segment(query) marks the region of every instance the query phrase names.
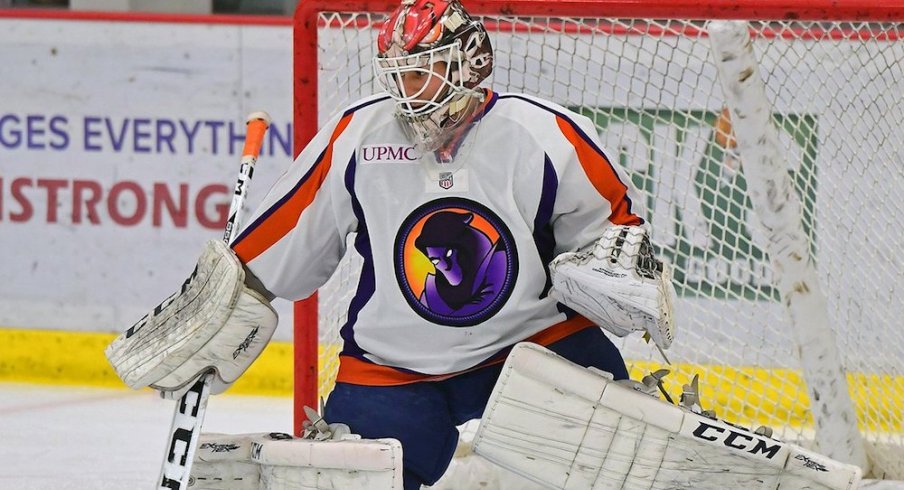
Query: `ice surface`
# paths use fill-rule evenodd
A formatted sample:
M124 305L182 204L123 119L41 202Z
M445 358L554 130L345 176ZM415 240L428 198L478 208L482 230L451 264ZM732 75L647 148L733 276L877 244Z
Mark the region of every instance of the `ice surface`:
M156 392L30 385L0 383L0 489L35 490L95 489L122 490L152 488L160 468L167 434L176 402L159 398ZM291 432L292 422L291 398L236 396L227 394L211 397L203 432Z

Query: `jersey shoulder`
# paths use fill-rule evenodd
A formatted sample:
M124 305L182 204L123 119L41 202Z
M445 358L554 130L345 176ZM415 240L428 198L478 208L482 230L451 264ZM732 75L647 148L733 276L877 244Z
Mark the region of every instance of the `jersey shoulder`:
M389 126L396 126L394 102L388 94L375 94L353 102L334 115L327 127L332 127L333 134L336 144L344 147L349 145L354 146L363 141L370 135L382 131Z
M393 102L390 96L384 93L379 93L356 100L342 109L342 116L355 115L387 114L392 117L393 111Z
M543 147L558 146L568 143L569 139L573 138L572 134L579 134L583 138L589 138L588 135L595 131L595 126L589 118L557 103L537 97L519 93L500 93L491 112L496 112L498 116L520 125Z
M570 121L583 120L589 121L589 119L573 110L554 102L542 98L520 93L499 93L496 106L500 111L506 114L520 117L527 116L540 117L542 121L544 114L549 118L560 117ZM532 121L532 119L526 121Z

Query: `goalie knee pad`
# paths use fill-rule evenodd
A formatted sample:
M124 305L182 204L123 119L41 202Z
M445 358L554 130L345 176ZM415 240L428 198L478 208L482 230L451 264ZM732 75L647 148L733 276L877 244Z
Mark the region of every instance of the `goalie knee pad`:
M192 274L178 291L112 342L105 352L116 372L127 385L135 389L147 386L166 392L178 391L207 370L216 371L210 392L215 394L223 391L241 375L260 354L272 336L277 324L277 315L264 296L244 285L245 273L238 258L222 241L211 240L206 245Z

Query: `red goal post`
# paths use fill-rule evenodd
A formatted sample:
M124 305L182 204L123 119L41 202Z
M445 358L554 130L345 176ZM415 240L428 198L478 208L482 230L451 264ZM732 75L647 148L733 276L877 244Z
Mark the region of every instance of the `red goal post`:
M731 1L639 0L463 0L470 13L484 17L494 41L501 40L500 71L489 84L496 90L527 92L560 102L596 120L603 135L621 133L603 143L624 163L647 200L657 248L676 266L679 297L679 327L670 388L676 390L697 371L703 373L704 403L733 423L777 425L777 437L811 443L824 428L810 406L818 383L838 374L843 400L827 410L854 410L857 421L849 430L862 435L875 474L904 480L904 307L894 304L904 276L899 255L904 239L886 234L904 235L904 211L894 198L904 187L904 81L904 0L735 0ZM756 201L757 183L745 174L752 157L739 154L729 115L731 111L711 59L708 20L747 20L781 146L789 161L787 176L798 219L789 226L805 235L804 255L810 255L816 298L799 309L783 307L782 298L793 298L795 284L767 244L776 237L764 233ZM326 118L374 89L368 63L377 26L399 0L350 1L300 0L294 19L294 144L296 156ZM339 329L335 323L324 326L324 313L314 297L295 306L296 407L314 405L329 391L328 364L337 347L323 343L324 331ZM663 363L640 343L628 338L621 347L635 376ZM834 352L835 366L807 366L808 342L816 338ZM352 276L326 301L340 306L355 284ZM304 412L296 409L295 430L299 431ZM521 46L530 51L520 58L513 51ZM874 229L875 237L857 237ZM618 63L599 62L602 55Z

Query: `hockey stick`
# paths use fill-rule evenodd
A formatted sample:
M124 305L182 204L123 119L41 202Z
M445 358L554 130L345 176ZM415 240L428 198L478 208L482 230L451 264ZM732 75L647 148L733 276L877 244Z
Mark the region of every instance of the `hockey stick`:
M198 442L210 392L213 373L207 372L194 381L191 387L181 398L176 405L166 447L167 452L162 465L156 489L184 490L188 488L192 465ZM246 135L243 148L239 175L230 207L223 238L228 246L239 228L239 220L247 195L247 189L253 174L253 170L259 156L264 136L272 118L265 112L255 112L248 115Z

